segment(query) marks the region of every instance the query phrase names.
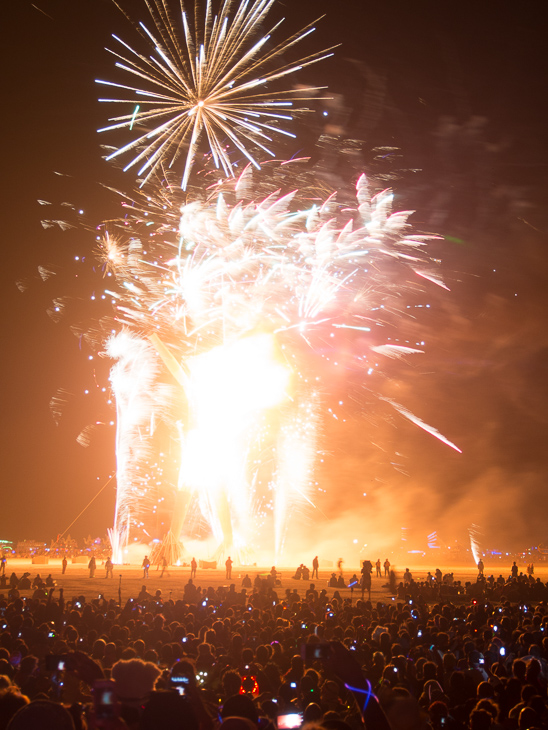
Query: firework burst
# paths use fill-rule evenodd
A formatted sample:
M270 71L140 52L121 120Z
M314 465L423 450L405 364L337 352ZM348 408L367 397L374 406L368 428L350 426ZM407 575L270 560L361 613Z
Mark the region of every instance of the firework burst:
M143 388L141 367L133 380L134 352L140 353L143 336L150 344L144 348L147 362L155 350L157 365L170 373L182 393L183 408L172 425L180 444L177 502L170 540L180 536L195 501L221 552L245 556L245 547L257 544L258 525L265 535L271 531L277 558L282 553L288 514L313 503L313 468L317 453L317 428L328 389L312 366L327 341L356 332L363 339L355 360L365 375L380 355L390 358L414 355L422 350L378 339L375 326L388 317L405 288L415 289L421 281L439 281L425 248L429 237L413 234L407 221L409 212L393 212L390 190L371 196L365 175L358 180L354 207L338 202L335 194L303 207L303 194L276 192L255 201L245 192L259 187L251 166L236 180L213 184L203 197L178 206L168 205L168 189L127 206L123 240L109 233L103 239L103 257L118 285L107 293L117 300L117 318L121 329L109 351L122 364L124 397L117 397L119 411L134 402L140 423L157 420L160 407L141 394L154 392L150 384ZM116 544L124 545L126 531L143 523L141 487L131 508L136 479L126 478L127 489L118 483L121 520L115 525ZM118 413L118 448L127 455L135 438L135 416ZM453 444L397 404L391 403L398 411L449 445Z
M211 0L207 0L203 19L199 18L197 9L191 24L181 0L180 12L174 17L165 0L145 0L153 23L152 31L143 23L138 24L141 33L154 48L154 55L146 56L113 35L121 50L109 50L117 59L116 66L133 77L135 86L100 80L96 82L115 88L122 98L99 99L131 108L127 113L115 117L100 132L123 129L139 131L131 141L111 153L107 160L128 154L131 158L124 169L137 168L144 185L160 166L172 167L181 155L185 156L181 187L186 190L201 136L205 134L215 163L228 177L234 173L229 149L235 149L257 166L256 149L272 157L274 153L270 147L274 134L295 136L285 128L295 112L307 111L299 104L317 94L318 88L277 90L272 85L298 71L331 55L330 49L304 57L293 63L286 63L282 58L315 29L311 24L291 37L275 45L270 42L280 23L263 34L262 27L275 0L243 1L233 13L233 0L223 0L218 13L214 13Z
M117 504L111 539L115 561L121 562L129 541L163 535L168 559L180 556L180 539L207 534L213 537L215 556L230 553L245 563L259 549L281 558L290 516L314 507L314 466L320 452L319 429L324 412L337 416L328 403L334 389L319 364L350 343L347 366L360 373L361 394L380 357L402 358L423 352L420 345L389 338L387 323L402 317L404 297L433 284L444 286L426 249L430 236L415 235L408 224L409 211L392 212L392 191L371 192L365 175L360 175L352 195L327 189L328 176L307 161L263 162L258 156L274 154L269 145L274 134L291 135L286 124L321 87L277 90L277 83L331 54L329 49L287 64L284 56L313 31L312 24L276 46L271 39L281 24L262 30L274 0L221 0L217 15L210 0L189 19L181 1L175 16L165 0L144 0L153 25L137 27L154 54L147 55L115 36L117 68L131 77L133 84L97 81L118 91L120 98L102 99L124 108L102 131L135 131L132 139L107 158L130 157L125 169L137 169L141 191L122 195L125 217L106 225L98 247L110 284L101 296L114 302L116 322L103 321L102 354L114 361L109 380L116 400ZM454 444L394 400L381 398L405 417L455 449ZM147 529L165 499L172 517L169 529L157 518L155 528ZM206 139L209 153L194 176L200 139ZM236 180L232 153L250 162ZM179 189L170 184L175 173L182 181ZM52 317L63 306L56 301Z

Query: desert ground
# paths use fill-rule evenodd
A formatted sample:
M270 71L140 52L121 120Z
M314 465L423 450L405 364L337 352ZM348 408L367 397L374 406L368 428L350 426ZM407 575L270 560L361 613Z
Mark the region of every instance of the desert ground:
M143 570L137 565L114 566L114 578L107 580L101 560L97 560L97 569L94 579L90 578L86 563L73 563L69 560L66 574L62 575L61 559L50 559L49 564L32 564L30 559L16 558L7 560L6 576L14 572L19 576L28 571L33 579L38 572L44 579L51 573L57 587L63 587L66 601L82 595L89 601L101 594L108 598L118 599L119 588L123 601L137 595L144 584L150 594L160 588L164 600L171 598L175 600L182 598L185 585L190 577L190 567L170 567L162 577L156 566L151 566L148 580L143 578ZM247 572L252 580L257 574L266 575L271 567L241 566L233 565L232 580L226 580L224 569L198 569L195 584L204 588L235 584L238 591L241 587L242 579ZM294 568L279 569L281 585L276 588L280 598L288 587L303 594L312 581L293 580ZM429 569L433 572L439 566L444 573L453 572L455 580L475 581L478 572L473 565L434 565ZM392 599L386 587L387 579L372 577L372 601L385 601ZM485 565L485 575L508 576L510 572L511 559L506 566L502 561ZM407 562L403 569L396 566L396 576L401 577L404 569L408 566L416 580L424 579L429 568ZM318 589L327 588L329 596L335 591L327 585L333 569L319 570L319 580L313 581ZM548 582L548 563L535 565L535 577L540 577L543 582ZM359 592L347 588L339 592L345 597L359 598ZM344 576L347 582L358 569L344 566ZM21 591L22 595L33 595L31 591ZM525 571L526 565L519 565L520 570ZM0 589L0 594L6 593L6 589Z

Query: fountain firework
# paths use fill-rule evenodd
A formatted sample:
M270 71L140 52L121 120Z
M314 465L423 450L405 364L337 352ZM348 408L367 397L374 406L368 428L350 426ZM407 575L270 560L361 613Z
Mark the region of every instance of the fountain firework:
M122 221L126 236L104 235L101 256L119 286L105 291L115 299L119 331L108 339L107 353L118 360L111 377L118 408L118 500L113 544L124 545L128 527L143 524L142 459L158 419L171 420L180 440L179 475L171 538L179 539L194 499L222 551L233 551L244 557L246 548L257 543L258 524L266 535L271 520L277 557L281 553L289 511L313 501L313 466L317 452L317 427L328 391L314 363L326 341L358 332L369 343L355 357L365 376L379 355L394 357L419 353L420 349L377 340L376 325L388 316L395 297L401 298L401 281L438 280L425 251L426 237L410 232L406 212L391 213L392 194L387 190L371 198L364 175L358 181L355 207L337 203L335 195L304 208L298 193L275 193L257 201L246 201L258 175L249 166L237 180L215 183L203 198L182 205L177 229L165 203L169 191L127 204L128 216ZM169 404L179 400L176 389L183 393L182 412L169 415ZM162 364L172 377L170 386L159 378ZM399 406L404 416L414 417Z

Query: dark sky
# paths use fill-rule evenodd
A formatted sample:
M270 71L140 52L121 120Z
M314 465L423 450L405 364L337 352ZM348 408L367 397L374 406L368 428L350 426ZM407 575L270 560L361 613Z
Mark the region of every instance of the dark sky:
M405 519L420 544L433 529L446 541L463 538L470 523L478 524L486 547L517 547L548 539L546 486L548 421L547 164L545 122L548 73L542 4L336 1L287 0L279 5L291 28L326 13L310 49L341 42L335 58L310 72L306 78L342 95L345 132L365 139L364 159L376 173L389 170L371 149L382 144L401 149L391 168L398 207L416 208L415 225L446 237L433 248L451 291L433 295L433 311L416 324L427 343L427 355L406 367L388 364L382 391L437 427L464 450L460 456L393 414L364 415L338 430L326 427L330 455L320 474L328 489L322 509L333 518L355 514L356 495L368 491L370 502L360 502L360 518L396 536ZM114 468L113 428L97 428L88 449L75 442L82 429L107 413L81 396L96 376L95 365L68 326L93 317L93 232L41 228L40 218L79 217L59 204L67 201L84 210L82 218L90 227L116 212L113 199L101 185L120 182L116 172L103 160L96 130L106 119L94 78L112 78L112 60L104 50L111 32L133 38L129 24L108 0L18 0L4 8L3 70L4 145L2 307L2 501L0 539L48 539L63 531L105 483ZM109 485L71 531L75 536L102 535L113 520L114 490ZM440 132L443 117L463 132L481 118L475 145L455 151ZM73 299L66 320L55 323L46 313L54 297ZM58 424L53 420L49 404L54 395L66 401ZM57 272L43 283L38 265ZM55 203L46 214L38 198ZM87 257L78 269L74 256ZM340 503L341 485L349 497ZM382 439L384 452L371 445Z

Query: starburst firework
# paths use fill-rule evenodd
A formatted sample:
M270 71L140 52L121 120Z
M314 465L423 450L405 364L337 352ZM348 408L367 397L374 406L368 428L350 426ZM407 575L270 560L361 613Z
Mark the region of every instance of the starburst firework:
M154 24L153 32L141 21L139 27L146 40L154 45L154 55L147 57L114 35L121 51L110 51L118 60L115 66L135 77L139 87L100 80L96 82L116 88L124 98L100 100L132 107L130 112L114 118L99 132L146 127L135 138L112 153L107 160L126 154L133 156L124 170L137 166L144 185L161 165L171 167L182 154L186 155L181 186L186 189L201 137L204 132L215 163L228 176L234 174L229 149L235 148L256 166L256 148L273 157L274 153L269 147L273 134L295 136L283 126L292 119L292 112L307 110L293 103L309 100L319 88L308 88L304 97L301 90L289 89L275 90L271 84L331 55L330 49L309 55L293 63L280 62L280 58L314 30L312 23L288 39L270 47L272 34L280 27L281 20L264 34L261 29L275 0L256 0L252 3L242 2L233 14L233 0L223 0L218 15L214 13L211 0L207 0L202 26L196 9L192 26L181 0L180 17L174 18L165 0L144 0Z

